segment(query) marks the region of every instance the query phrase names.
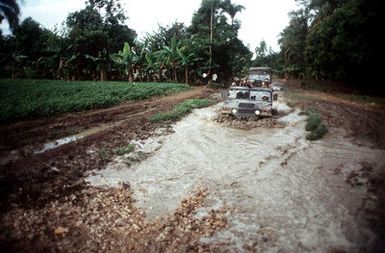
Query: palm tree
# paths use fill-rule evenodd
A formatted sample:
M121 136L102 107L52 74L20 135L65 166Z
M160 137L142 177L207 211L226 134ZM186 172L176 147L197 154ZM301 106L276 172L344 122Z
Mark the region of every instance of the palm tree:
M19 20L20 10L16 0L0 0L0 24L4 19L5 18L9 24L11 30L13 31L17 26L19 22Z
M226 0L221 4L223 5L222 7L227 14L229 14L229 15L231 19L231 23L233 26L234 22L234 19L237 13L240 12L245 9L245 7L241 5L233 4L232 5L231 0Z

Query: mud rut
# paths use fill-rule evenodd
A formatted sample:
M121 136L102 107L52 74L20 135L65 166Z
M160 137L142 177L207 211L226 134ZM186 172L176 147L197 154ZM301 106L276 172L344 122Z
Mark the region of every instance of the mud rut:
M132 142L137 146L136 152L125 157L121 157L112 162L104 170L91 172L86 180L93 186L119 187L128 183L133 191L137 207L142 208L150 220L169 215L175 211L182 199L195 189L202 187L207 188L208 194L202 207L197 210L196 217L203 217L213 210L226 209L227 227L208 237L203 237L199 240L204 243L222 243L223 249L238 252L250 251L267 252L326 252L336 250L351 252L365 252L376 244L376 235L368 229L366 222L360 216L370 201L365 183L368 179L360 172L366 167L377 170L383 167L385 151L356 146L349 140L343 138L344 132L340 129L332 129L322 141L310 142L305 139L305 117L297 115L299 111L293 111L278 120L286 124L285 128L257 128L247 131L229 128L213 120L220 105L198 110L174 125L172 134L163 135L143 141ZM279 110L286 111L290 109L283 103L279 103ZM361 184L350 183L349 179ZM144 155L146 159L137 158Z

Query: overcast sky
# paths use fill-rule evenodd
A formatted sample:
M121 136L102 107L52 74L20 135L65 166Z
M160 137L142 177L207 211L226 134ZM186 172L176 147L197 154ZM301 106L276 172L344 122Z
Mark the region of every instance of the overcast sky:
M276 52L279 48L277 43L278 35L289 22L288 12L297 8L295 0L232 0L233 3L244 5L245 9L235 17L241 21L241 28L239 32L239 37L252 52L263 38ZM168 25L175 21L182 22L188 26L191 22L192 15L199 7L201 0L121 0L124 7L129 18L127 25L136 31L141 39L145 34L157 30L158 24L163 25ZM22 20L30 16L45 27L51 29L56 25L60 26L69 13L84 8L84 0L26 0L21 4ZM6 31L4 23L0 27Z

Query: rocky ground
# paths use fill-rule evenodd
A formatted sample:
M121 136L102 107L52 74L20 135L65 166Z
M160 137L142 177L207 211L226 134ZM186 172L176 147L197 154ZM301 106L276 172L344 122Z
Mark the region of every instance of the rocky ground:
M48 202L44 207L37 209L31 209L15 208L6 215L2 222L2 227L8 231L2 233L2 241L14 242L11 250L17 252L147 252L206 252L217 249L220 245L210 245L199 242L199 238L212 235L216 231L226 226L225 210L212 211L205 217L195 217L196 211L201 206L207 194L207 189L201 188L194 191L182 201L178 209L171 215L158 220L146 221L144 212L137 208L129 187L109 189L89 187L66 197L60 201L56 200Z

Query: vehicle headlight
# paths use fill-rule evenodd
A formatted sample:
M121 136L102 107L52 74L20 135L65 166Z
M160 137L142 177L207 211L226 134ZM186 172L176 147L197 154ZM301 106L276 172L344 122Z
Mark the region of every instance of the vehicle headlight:
M260 115L261 111L260 110L256 110L255 113L255 115Z
M231 112L233 113L231 114L236 114L237 113L237 109L233 108Z

